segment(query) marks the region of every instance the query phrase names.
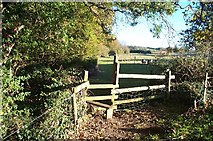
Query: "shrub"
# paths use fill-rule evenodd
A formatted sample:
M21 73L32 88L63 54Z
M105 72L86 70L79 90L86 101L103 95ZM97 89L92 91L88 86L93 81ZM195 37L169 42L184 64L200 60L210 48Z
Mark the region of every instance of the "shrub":
M26 107L19 109L17 102L21 102L24 101L26 96L30 95L30 92L28 92L24 91L23 82L23 81L27 79L29 77L19 76L14 76L13 73L12 69L9 69L9 71L6 67L2 67L2 79L1 96L2 100L1 117L1 128L0 126L1 138L2 138L18 129L22 128L22 126L28 122L29 122L30 118L28 117L30 114L30 109L26 108Z
M188 115L187 114L178 116L178 117L169 121L170 123L170 127L172 130L172 132L168 135L171 139L175 139L192 140L212 140L213 136L212 131L213 124L212 120L213 120L212 116L213 112L213 108L212 107L208 107L210 108L204 113L200 112L192 113Z
M18 72L18 74L14 75L13 71L7 70L5 67L3 70L3 89L2 87L3 95L3 115L2 113L3 120L1 128L2 138L13 140L36 140L59 139L67 139L70 133L75 131L74 125L71 89L70 88L76 85L81 82L81 73L82 71L75 67L66 68L66 66L62 66L58 68L48 65L41 64L39 65L29 66L24 68ZM83 100L84 95L79 93L77 99L78 103L79 115L78 117L81 118L85 114L86 108L86 104Z
M208 58L207 58L203 55L198 55L195 57L183 57L185 56L173 58L167 61L159 61L158 64L159 65L163 68L167 68L171 70L173 75L175 75L176 76L175 81L175 89L176 93L180 94L184 94L187 97L189 97L194 100L195 98L202 106L203 104L203 100L202 102L203 97L204 85L205 76L206 72L209 72L209 76L213 76L213 65L208 62ZM211 93L211 92L210 88L209 91L206 93Z

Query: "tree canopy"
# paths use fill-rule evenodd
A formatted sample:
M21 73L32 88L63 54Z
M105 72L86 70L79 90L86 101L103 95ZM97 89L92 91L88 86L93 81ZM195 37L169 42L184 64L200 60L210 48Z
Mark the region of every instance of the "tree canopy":
M2 139L23 140L67 139L70 130L73 130L73 121L69 120L72 118L68 113L72 110L70 106L71 101L64 102L64 99L70 98L70 91L67 90L73 85L81 81L80 77L84 68L88 69L89 65L95 66L93 59L99 55L103 55L107 52L121 52L119 44L111 33L112 27L116 20L115 15L116 12L124 13L128 18L131 25L133 26L137 24L137 18L141 16L145 17L152 25L150 30L156 38L164 27L172 32L172 28L166 19L166 15L170 15L178 9L178 2L151 2L147 1L143 2L111 2L107 3L103 2L92 2L86 1L84 2L61 2L39 3L35 2L23 3L3 3L3 7L1 7L2 17L2 57L1 62L2 68L1 72L2 78L1 97L3 98L2 107L0 113ZM194 2L188 6L185 12L186 23L190 25L189 29L183 32L184 37L184 41L187 46L202 50L212 50L212 3ZM51 108L52 111L37 121L33 120ZM25 128L32 121L36 122ZM124 49L123 52L128 52L128 49Z
M62 111L55 109L45 116L41 121L37 121L29 128L22 128L29 123L46 110L56 106L62 109L66 106L69 107L70 103L61 102L70 95L65 89L70 87L70 83L74 83L80 79L74 79L75 74L79 78L82 70L76 67L71 66L76 58L78 61L74 63L80 66L88 66L90 59L97 57L102 50L102 47L107 47L110 51L114 46L117 51L117 42L110 33L114 20L113 20L115 12L121 12L132 18L132 25L137 24L133 22L139 16L144 16L151 21L155 21L159 19L164 20L163 15L170 14L175 11L175 4L168 2L163 3L147 2L119 2L108 3L100 2L68 2L64 3L60 2L44 3L28 2L30 3L3 3L2 11L2 57L1 61L2 69L2 80L1 95L3 99L1 116L4 118L0 128L3 138L12 140L19 139L25 139L29 140L33 139L42 140L50 138L65 139L68 135L67 130L73 129L73 125L68 118ZM161 25L155 25L153 31L157 36L160 31ZM79 61L88 61L85 64ZM64 124L56 124L59 122ZM19 133L13 131L20 131Z
M135 2L95 3L91 2L73 3L64 3L56 2L54 3L4 3L3 16L3 63L7 62L9 58L13 58L17 65L31 63L37 61L49 62L64 59L83 58L87 58L96 56L99 49L99 44L109 42L110 38L109 34L113 24L113 17L115 12L118 11L126 14L132 18L132 25L135 19L140 16L144 16L151 21L156 21L164 15L174 13L174 5L171 3L140 2L136 3ZM155 24L152 31L157 37L161 29L162 25Z
M190 28L186 30L182 33L183 37L183 41L188 48L190 48L194 47L198 50L203 51L207 51L212 49L212 45L213 33L212 35L213 28L212 24L213 20L212 12L213 8L213 3L211 2L192 2L192 3L185 7L186 8L182 7L180 8L185 9L184 15L186 23L189 27Z

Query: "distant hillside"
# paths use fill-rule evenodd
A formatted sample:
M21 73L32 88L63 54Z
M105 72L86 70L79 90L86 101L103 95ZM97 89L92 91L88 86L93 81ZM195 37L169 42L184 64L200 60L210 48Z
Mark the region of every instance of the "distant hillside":
M127 47L131 50L162 50L164 48L158 47L159 48L148 47L134 46L129 46Z
M147 47L147 49L156 50L158 51L161 50L163 49L159 47L160 48L157 48Z
M163 49L159 47L159 48L146 47L134 46L128 46L129 50L130 48L130 53L137 53L148 54L152 54L154 52L162 50Z

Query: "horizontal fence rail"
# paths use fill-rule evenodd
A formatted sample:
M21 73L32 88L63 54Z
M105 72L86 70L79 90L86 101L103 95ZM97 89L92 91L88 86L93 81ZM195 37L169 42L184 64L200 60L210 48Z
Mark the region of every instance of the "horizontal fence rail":
M130 92L143 91L148 90L159 89L164 88L167 86L165 85L157 85L153 86L146 86L138 87L128 88L116 89L112 89L111 92L112 94L116 94L128 92Z
M154 96L143 97L130 99L124 100L119 100L114 102L115 105L124 104L126 103L137 102L144 100L147 100L150 99L148 100L153 99L163 97L163 95L152 95Z
M89 81L87 81L77 86L72 89L73 93L78 93L79 92L83 89L87 88L89 85Z
M88 87L88 89L109 89L118 88L119 86L120 85L108 84L90 84Z
M118 77L121 78L131 78L146 79L166 79L166 76L164 75L151 75L137 74L119 74ZM173 75L172 74L171 79L175 79L175 75Z
M103 96L90 96L85 98L86 101L99 100L111 100L112 98L117 99L118 99L118 95L115 95L114 97L111 95L105 95Z
M121 74L120 71L120 63L118 62L118 58L114 55L112 79L112 84L90 84L88 80L88 73L89 72L85 71L84 80L85 82L79 85L74 88L73 89L74 96L75 97L75 93L77 93L82 90L82 89L86 91L89 89L111 89L111 95L107 95L107 94L99 96L86 96L84 99L87 103L107 109L106 110L107 119L112 117L114 108L115 109L117 109L117 105L122 104L137 102L145 100L159 98L164 96L166 95L154 95L141 97L126 99L119 99L119 94L131 92L136 92L140 91L153 90L167 88L167 91L166 96L169 97L171 89L171 79L175 79L175 75L172 75L170 70L167 71L166 74L162 75L139 74ZM161 80L165 80L164 84L159 85L147 86L131 87L127 88L119 88L119 79L143 79L156 80L156 79ZM104 100L111 100L110 105L100 102ZM74 98L73 102L75 107L76 107L76 102L75 98ZM74 108L74 113L77 113L77 109L75 108ZM77 116L75 116L75 119L77 119Z
M92 104L106 108L112 108L112 106L107 104L102 103L94 101L88 101L86 102Z

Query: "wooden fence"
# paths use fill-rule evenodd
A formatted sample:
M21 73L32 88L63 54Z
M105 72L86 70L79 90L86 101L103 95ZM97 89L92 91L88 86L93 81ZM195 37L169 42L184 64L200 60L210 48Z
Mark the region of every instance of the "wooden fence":
M176 78L175 77L174 75L171 75L171 71L166 71L168 72L164 75L156 75L138 74L123 74L119 73L120 65L118 61L117 62L117 58L115 55L114 62L114 73L113 78L114 76L113 82L115 85L119 85L119 79L142 79L157 80L155 79L165 80L166 85L162 84L163 85L145 86L136 87L126 88L116 88L111 90L111 94L115 97L117 98L119 94L130 92L133 92L151 90L158 89L167 88L167 97L168 99L170 94L171 88L171 80ZM142 97L129 99L121 100L111 99L112 103L113 106L115 107L120 104L123 104L128 103L141 101L147 99L153 99L161 97L160 95L153 95L155 96ZM112 116L112 115L108 117L111 118Z
M85 96L83 100L90 104L95 105L99 107L105 108L106 110L107 119L112 118L114 109L117 109L117 105L122 104L141 101L143 100L159 98L163 95L155 95L130 99L121 100L117 100L119 96L119 94L129 92L141 91L159 89L163 88L167 88L168 93L169 95L171 84L171 79L175 79L175 76L171 75L171 71L168 71L166 75L157 75L129 74L119 74L119 70L115 69L116 70L115 75L112 76L117 78L118 79L114 79L114 84L90 84L88 80L88 71L85 71L84 78L84 82L81 84L77 86L72 88L73 95L73 101L74 119L75 125L78 125L79 118L78 115L78 108L77 104L76 95L77 94L81 91L85 92L86 94L88 89L111 89L111 94L107 94L102 96ZM167 83L167 85L143 86L141 87L125 88L119 89L119 84L117 81L122 78L126 78L145 79L164 79ZM212 86L208 83L210 79L213 79L213 77L209 77L207 72L205 78L204 85L203 100L204 104L206 104L207 96L207 89ZM99 102L103 100L110 100L112 104L110 105ZM115 64L119 66L119 63ZM120 67L114 66L118 68Z
M162 95L155 95L144 97L134 98L122 100L118 100L120 94L124 93L142 91L153 90L165 88L167 89L167 96L165 97L169 98L171 89L171 80L176 78L171 73L169 69L166 74L162 75L158 75L138 74L121 74L119 70L120 70L120 62L119 64L118 59L115 55L114 60L113 74L112 78L113 78L112 84L90 84L88 80L88 71L85 71L84 78L84 82L81 84L73 88L73 97L74 117L75 123L78 124L78 111L76 99L76 94L81 91L85 91L83 92L86 93L88 89L111 89L111 93L110 94L106 94L102 96L87 96L83 99L88 103L106 109L106 111L107 119L112 118L114 109L117 109L117 105L122 104L141 101L143 100L152 99L162 97ZM119 79L130 79L128 78L139 79L145 79L154 80L158 79L160 80L164 80L165 83L161 85L145 86L126 88L119 88ZM204 104L206 104L208 84L208 81L213 78L208 76L208 73L206 73L204 84L203 100ZM112 104L107 104L100 102L104 100L110 100Z
M87 90L90 89L114 89L119 87L118 85L110 84L90 84L88 80L88 71L85 71L84 74L84 82L81 84L77 86L72 88L73 103L74 119L75 125L78 125L79 118L78 115L78 110L76 94L77 94L82 91L85 93L87 93ZM111 110L117 108L112 106L114 105L110 105L99 102L97 101L108 100L116 99L119 97L117 96L113 97L115 96L108 94L107 96L107 94L103 96L86 96L81 100L85 100L88 103L94 105L105 108L107 112L107 118L110 118L110 115L111 117L113 110Z
M167 88L168 93L167 97L169 97L171 82L172 79L176 79L174 75L171 75L171 71L168 71L167 74L163 75L155 75L135 74L120 74L120 64L118 60L117 56L114 57L113 73L112 80L112 84L90 84L88 80L88 73L89 72L85 71L84 80L85 82L78 86L73 89L74 95L73 95L75 98L75 93L77 93L83 89L111 89L111 93L101 96L86 96L84 100L88 103L107 109L106 110L107 119L112 117L114 108L115 109L117 109L117 105L126 103L135 102L136 102L147 99L153 99L161 96L158 95L154 96L143 97L131 99L121 100L116 100L119 98L119 94L129 92L141 91L158 89ZM163 85L146 86L127 88L125 88L119 89L119 79L124 79L122 78L129 79L127 78L142 79L153 79L151 80L159 79L164 80L166 81L166 85L161 84ZM112 104L111 105L105 104L101 102L103 100L110 100ZM77 112L76 108L74 108L75 116L76 121L77 119ZM74 97L73 103L74 107L77 107L76 106L76 101Z

